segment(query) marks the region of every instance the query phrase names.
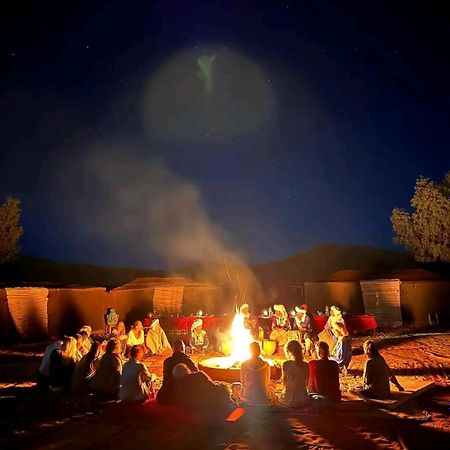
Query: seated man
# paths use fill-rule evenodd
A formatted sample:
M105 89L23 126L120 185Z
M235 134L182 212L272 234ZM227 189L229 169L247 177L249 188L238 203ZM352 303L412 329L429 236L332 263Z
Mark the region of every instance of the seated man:
M152 395L152 384L151 386L152 376L143 362L144 356L144 349L140 346L136 346L131 348L129 361L124 364L123 368L121 381L122 383L119 394L120 401L137 403L146 401Z
M205 330L203 330L203 323L202 319L196 319L192 324L189 345L193 353L203 353L211 350L211 348L207 334Z
M215 413L231 407L230 393L224 384L215 382L207 375L202 371L191 372L187 365L180 363L173 368L172 374L174 379L175 392L174 403L192 412L206 412Z
M275 314L272 318L270 340L277 342L277 346L283 346L287 343L288 339L288 333L291 329L289 318L285 306L281 304L276 304L278 305L274 305Z
M174 403L174 380L172 372L175 366L180 363L184 364L193 372L199 371L194 363L185 353L185 343L181 340L176 340L173 345L173 354L164 360L163 365L163 380L162 385L156 396L158 403L169 405Z
M348 335L348 332L344 324L338 322L333 325L332 331L336 338L337 339L336 344L333 350L332 360L336 361L339 367L339 370L345 373L351 361L352 357L352 350L350 338Z
M253 341L250 345L251 358L245 361L241 364L240 375L240 379L242 387L241 392L238 394L242 402L248 405L268 405L272 396L269 389L270 373L270 368L267 362L260 358L261 350L259 344Z
M160 322L158 318L154 317L152 313L148 313L147 317L144 319L144 323L148 330L146 337L146 346L149 351L154 355L162 355L166 351L171 349L171 347L165 332L161 327Z
M298 330L299 336L299 340L304 348L305 352L305 356L311 356L311 347L312 341L315 335L315 323L314 318L307 304L302 304L300 308L296 306L295 311L296 314L294 318L294 329Z
M329 359L329 347L327 343L320 341L316 344L316 351L319 359L309 361L309 395L316 407L320 410L333 405L341 400L341 393L339 383L339 367L337 363Z

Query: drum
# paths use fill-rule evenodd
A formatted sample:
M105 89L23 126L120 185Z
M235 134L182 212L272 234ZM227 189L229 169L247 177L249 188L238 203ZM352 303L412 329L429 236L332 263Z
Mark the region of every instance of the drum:
M268 340L263 340L262 343L262 352L263 356L268 357L272 356L275 352L277 346L277 342L276 341Z

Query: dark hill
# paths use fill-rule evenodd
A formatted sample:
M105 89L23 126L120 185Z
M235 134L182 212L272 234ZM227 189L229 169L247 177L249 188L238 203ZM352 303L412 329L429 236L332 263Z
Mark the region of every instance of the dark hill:
M317 281L326 280L331 274L340 270L350 269L368 272L377 271L387 272L391 270L417 268L417 264L412 257L405 253L362 246L328 244L322 245L282 260L254 266L253 269L263 288L292 286L307 281ZM76 264L60 263L46 259L27 256L23 256L12 262L0 266L0 284L12 286L37 284L44 285L76 285L114 287L129 282L135 278L142 277L167 276L164 271L138 269L134 268L115 268ZM195 274L192 268L180 271L180 274L195 278Z
M342 245L334 244L325 244L285 259L256 266L253 269L263 287L290 286L302 283L306 281L322 281L327 279L331 274L340 270L348 269L359 270L367 272L374 271L381 271L385 272L396 269L416 268L417 264L411 256L403 252L398 252L363 246Z
M36 284L48 286L53 285L71 285L98 286L110 288L126 283L138 277L142 277L165 276L165 271L135 269L137 268L121 268L101 267L93 265L72 264L56 262L51 260L29 256L23 256L8 264L0 265L0 283L4 285L15 286Z

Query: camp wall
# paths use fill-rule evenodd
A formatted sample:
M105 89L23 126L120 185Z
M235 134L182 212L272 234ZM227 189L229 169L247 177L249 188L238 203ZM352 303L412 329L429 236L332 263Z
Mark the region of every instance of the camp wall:
M402 314L404 323L417 327L425 326L429 325L428 314L437 313L441 324L450 324L450 281L404 281L400 283Z
M304 289L305 302L310 306L313 311L324 311L326 305L330 306L335 305L347 312L355 314L364 313L364 308L362 298L362 294L359 282L355 281L349 282L305 282Z
M103 317L107 294L105 288L96 287L94 288L67 288L49 289L48 311L49 333L52 336L59 336L76 332L83 324L89 324L94 329L100 329L104 328L104 322Z
M110 308L114 308L118 314L120 319L124 321L128 328L135 320L143 320L147 313L153 310L153 304L154 288L146 288L144 289L118 289L110 291L108 295L107 302L104 309Z

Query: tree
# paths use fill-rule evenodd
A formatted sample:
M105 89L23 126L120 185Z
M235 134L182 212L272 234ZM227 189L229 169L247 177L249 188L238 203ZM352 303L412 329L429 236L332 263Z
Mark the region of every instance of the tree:
M20 224L21 202L19 198L8 197L3 205L0 206L0 263L3 263L15 258L19 250L18 242L23 233L23 229Z
M450 262L450 172L447 172L443 182L440 184L422 176L416 180L415 192L411 200L411 206L416 210L410 213L403 209L395 208L392 212L391 218L394 234L394 243L404 245L414 256L418 262L432 262L437 261Z

